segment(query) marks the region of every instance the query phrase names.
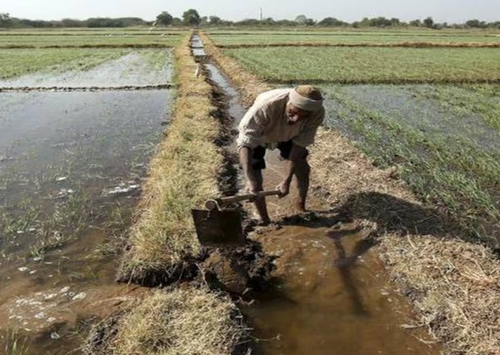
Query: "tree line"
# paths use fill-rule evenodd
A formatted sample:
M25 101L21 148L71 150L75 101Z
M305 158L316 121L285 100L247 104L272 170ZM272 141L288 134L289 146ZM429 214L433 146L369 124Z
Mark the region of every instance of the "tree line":
M177 27L186 26L195 27L204 26L230 27L245 26L255 27L264 26L288 27L299 26L322 27L350 27L354 28L375 27L379 28L410 27L419 27L435 29L450 28L487 28L500 29L500 21L488 22L472 19L460 24L438 23L430 17L423 19L417 19L406 22L396 18L375 17L371 18L366 17L361 20L350 23L342 21L334 17L326 17L319 21L309 18L304 15L299 15L293 20L275 20L270 17L262 19L247 19L239 21L229 21L214 15L210 16L201 16L196 9L189 9L183 13L182 18L175 17L166 11L161 12L154 21L146 21L138 17L108 18L97 17L84 20L70 19L64 19L57 21L29 20L12 17L7 13L0 13L0 27L7 28L46 28L69 27L84 27L95 28L104 27L165 26Z

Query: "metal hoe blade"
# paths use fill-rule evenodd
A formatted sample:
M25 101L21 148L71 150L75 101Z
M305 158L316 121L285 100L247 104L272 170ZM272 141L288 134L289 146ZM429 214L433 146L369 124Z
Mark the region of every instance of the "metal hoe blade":
M198 238L201 244L205 246L243 246L245 243L245 239L242 228L242 219L241 212L237 210L205 210L193 209L192 213Z

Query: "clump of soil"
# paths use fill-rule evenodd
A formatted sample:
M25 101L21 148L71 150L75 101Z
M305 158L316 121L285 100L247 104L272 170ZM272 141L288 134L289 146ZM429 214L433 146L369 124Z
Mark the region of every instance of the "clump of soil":
M211 253L202 265L205 280L212 288L219 289L235 294L245 294L249 289L258 290L265 289L271 277L271 273L274 268L274 261L275 257L265 254L261 248L260 243L250 240L246 246L234 249L217 249Z
M233 248L205 248L197 258L190 258L170 267L159 270L136 270L128 274L121 273L116 277L116 282L133 282L148 287L167 286L178 282L195 281L202 279L209 284L212 289L218 289L241 295L248 289L260 290L265 288L271 278L270 274L274 267L274 261L275 257L265 254L262 250L260 243L248 239L245 247Z

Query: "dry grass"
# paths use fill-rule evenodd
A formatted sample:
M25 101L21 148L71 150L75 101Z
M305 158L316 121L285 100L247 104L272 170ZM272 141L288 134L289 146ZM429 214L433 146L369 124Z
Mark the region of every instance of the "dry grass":
M500 312L498 308L500 301L500 262L487 247L472 244L460 239L458 233L449 227L434 209L421 205L403 181L399 180L395 169L382 170L375 168L371 161L337 132L321 129L309 158L313 173L312 183L329 191L329 201L350 212L354 219L376 223L381 243L378 250L389 271L405 295L409 297L420 319L418 323L407 326L426 327L436 340L442 342L446 354L495 355L500 353ZM223 57L215 46L211 44L205 47L226 73L242 91L246 104L250 104L259 92L271 88L265 83L261 82L253 75L244 72L236 61ZM210 42L204 37L205 44Z
M485 43L483 42L411 42L379 43L371 42L349 43L312 42L285 43L253 44L237 44L217 45L217 47L222 49L235 48L254 48L277 47L392 47L415 48L500 48L500 43L496 42Z
M138 355L149 354L168 355L172 354L201 355L229 355L245 336L245 330L238 311L228 298L222 298L204 289L190 288L183 290L159 291L122 319L119 323L120 330L115 341L113 355Z
M171 48L175 46L167 44L149 43L143 44L93 44L71 45L44 45L40 46L32 45L16 45L14 44L0 45L0 49L43 49L76 48L134 48L138 49L157 48Z
M136 223L132 228L129 242L131 249L124 257L120 278L140 283L147 276L162 274L167 275L158 279L168 279L168 274L187 258L196 257L200 247L196 237L191 215L191 209L202 205L204 201L218 192L217 179L224 163L220 149L214 144L220 129L218 122L210 113L215 110L210 101L211 88L202 77L194 78L196 64L191 56L187 40L176 49L175 56L178 87L176 102L172 117L172 122L168 128L168 136L162 143L150 166L149 177L145 185Z
M248 330L244 326L241 315L230 299L203 288L188 287L183 289L159 290L137 307L125 314L105 323L98 325L93 332L95 336L84 350L86 355L194 355L226 355L235 354L235 349L243 351L247 348Z

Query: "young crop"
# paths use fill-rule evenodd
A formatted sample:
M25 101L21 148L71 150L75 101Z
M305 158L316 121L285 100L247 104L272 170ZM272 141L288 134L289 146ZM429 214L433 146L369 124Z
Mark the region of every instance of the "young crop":
M310 47L274 47L261 49L251 48L225 49L224 53L236 59L248 70L255 73L265 80L277 83L292 83L296 82L319 83L444 83L493 82L500 81L500 53L497 49L481 48L380 48Z

